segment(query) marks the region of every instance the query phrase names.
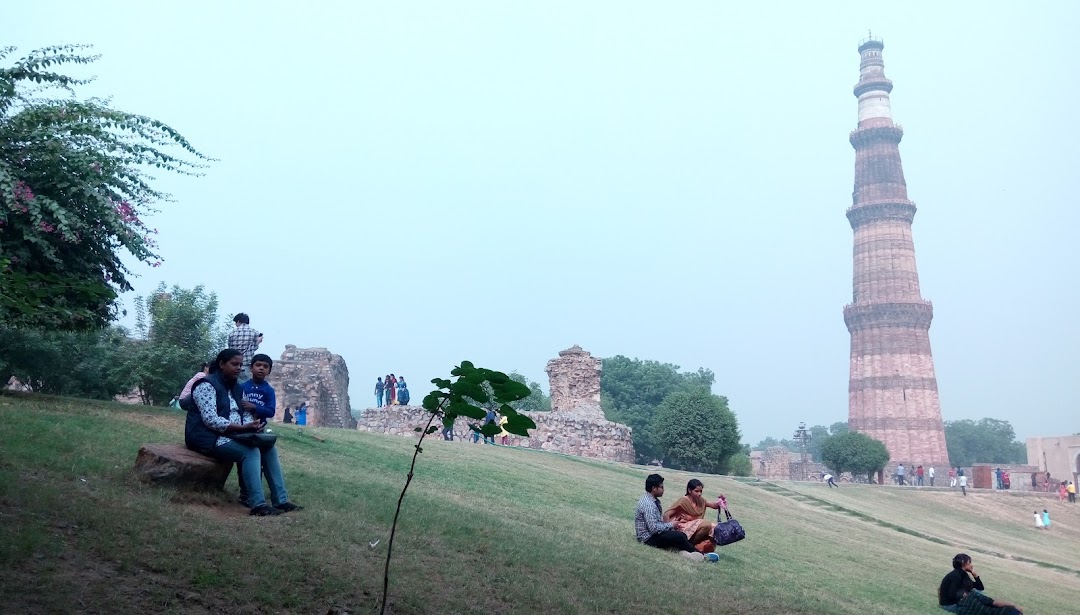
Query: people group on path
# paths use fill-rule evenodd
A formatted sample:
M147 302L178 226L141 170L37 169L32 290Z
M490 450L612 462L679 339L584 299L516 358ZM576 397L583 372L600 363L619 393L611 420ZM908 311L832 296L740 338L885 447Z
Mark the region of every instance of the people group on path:
M382 377L378 377L375 386L376 407L380 408L385 406L398 405L408 405L410 400L410 394L404 376L396 376L392 373Z

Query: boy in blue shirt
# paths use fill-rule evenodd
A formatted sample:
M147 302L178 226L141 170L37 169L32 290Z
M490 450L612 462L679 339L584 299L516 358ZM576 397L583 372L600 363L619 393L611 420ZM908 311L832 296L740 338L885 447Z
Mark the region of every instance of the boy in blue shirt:
M264 423L275 415L276 409L276 395L274 390L265 379L272 370L273 361L268 355L258 354L253 357L250 367L252 378L241 384L244 403L244 409L250 412Z
M265 380L272 369L273 361L267 354L255 354L250 365L251 379L241 384L243 410L250 412L258 420L265 424L269 418L273 417L276 411L276 395L272 386ZM240 502L247 506L247 495L244 490L244 483L239 464L237 464L237 471L240 487Z

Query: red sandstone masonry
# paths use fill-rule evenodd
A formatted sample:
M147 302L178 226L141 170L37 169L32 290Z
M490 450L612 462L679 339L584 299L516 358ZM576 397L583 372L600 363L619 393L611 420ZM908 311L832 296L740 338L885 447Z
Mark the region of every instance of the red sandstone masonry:
M860 80L854 91L860 102L859 127L849 135L856 152L853 203L847 214L853 230L853 302L843 310L851 338L849 394L849 422L852 429L883 441L890 452L891 462L948 468L948 461L935 372L928 333L933 313L932 304L922 299L911 227L916 208L909 199L898 146L904 132L892 120L887 98L893 85L885 76L881 58L882 42L870 40L860 45Z

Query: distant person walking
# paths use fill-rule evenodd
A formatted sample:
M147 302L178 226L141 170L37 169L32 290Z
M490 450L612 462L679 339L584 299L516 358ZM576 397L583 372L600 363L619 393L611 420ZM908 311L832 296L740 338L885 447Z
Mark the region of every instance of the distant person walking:
M1068 502L1076 504L1076 488L1075 484L1070 480L1066 489L1068 496Z
M960 487L964 496L966 496L967 477L961 473L958 479Z
M823 475L823 479L830 488L834 487L839 488L834 481L833 474L827 473Z
M250 366L255 354L263 340L263 334L250 327L250 317L245 313L239 313L234 318L235 329L228 335L228 346L241 352L243 356L243 367L237 381L241 384L251 379Z
M302 402L300 406L297 407L296 412L296 424L301 427L306 426L307 422L307 415L308 411L307 407L306 402Z
M950 488L955 488L957 485L957 477L956 470L950 467L948 474L949 479L950 483Z
M283 422L286 424L293 424L294 420L294 417L289 406L286 406L284 411Z
M905 486L905 469L902 463L897 466L896 472L897 484L901 486Z
M1047 509L1044 509L1042 512L1043 526L1048 530L1051 526L1051 522L1050 515Z
M383 406L384 386L382 378L378 376L375 388L375 394L377 403L376 407L380 408Z
M1058 491L1059 503L1064 503L1068 496L1067 488L1066 483L1062 481L1059 486Z
M931 488L932 487L934 486L935 473L935 469L932 465L928 470L927 474L928 474Z
M1045 524L1044 526L1043 518L1040 512L1036 510L1034 513L1034 520L1036 529L1045 529Z

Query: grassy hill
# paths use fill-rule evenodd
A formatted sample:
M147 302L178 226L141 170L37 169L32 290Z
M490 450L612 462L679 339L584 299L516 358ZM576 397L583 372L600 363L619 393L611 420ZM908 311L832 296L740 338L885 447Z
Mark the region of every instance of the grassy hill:
M426 445L404 507L392 571L393 613L708 613L935 613L935 589L956 551L970 552L992 595L1014 600L1033 613L1073 613L1080 601L1080 514L1077 507L1042 498L846 485L831 491L818 484L754 482L702 475L708 496L723 490L749 537L722 550L720 564L696 563L635 543L631 517L648 469L524 450L435 440ZM0 395L0 604L11 613L157 613L364 613L373 611L380 591L387 533L411 451L412 439L335 430L278 428L280 452L291 497L307 509L277 518L250 518L235 501L236 479L230 476L229 495L197 495L141 485L130 472L140 443L182 441L180 413L80 400ZM1035 531L1030 513L1049 507L1055 526L1048 533ZM664 470L671 502L690 475Z

